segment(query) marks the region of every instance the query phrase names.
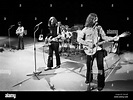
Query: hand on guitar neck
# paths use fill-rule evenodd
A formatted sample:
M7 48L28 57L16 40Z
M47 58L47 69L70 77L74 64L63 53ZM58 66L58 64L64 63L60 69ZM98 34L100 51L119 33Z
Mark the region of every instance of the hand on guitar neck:
M118 35L115 36L115 38L114 36L112 40L117 41L120 39L118 38L125 37L131 34L130 32L123 32L122 34Z
M114 41L118 41L120 37L119 36L115 36L113 39Z

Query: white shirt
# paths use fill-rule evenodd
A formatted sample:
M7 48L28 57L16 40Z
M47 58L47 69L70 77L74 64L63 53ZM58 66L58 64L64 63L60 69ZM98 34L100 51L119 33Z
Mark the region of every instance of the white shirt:
M24 34L24 27L22 25L21 27L19 26L16 31L16 34L20 36L23 36Z

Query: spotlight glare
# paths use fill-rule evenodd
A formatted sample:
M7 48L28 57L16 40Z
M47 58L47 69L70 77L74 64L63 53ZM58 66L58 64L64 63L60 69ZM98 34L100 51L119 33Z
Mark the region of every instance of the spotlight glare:
M50 4L50 8L51 7L54 5Z
M111 7L114 7L114 4L111 4Z
M19 4L19 7L22 7L22 4Z
M127 44L127 47L129 47L129 44Z
M4 17L4 20L6 20L6 17Z
M129 17L127 17L127 20L129 20Z
M35 17L35 20L37 20L37 17Z
M83 7L83 4L81 4L81 7Z
M66 20L68 20L67 16L65 19Z

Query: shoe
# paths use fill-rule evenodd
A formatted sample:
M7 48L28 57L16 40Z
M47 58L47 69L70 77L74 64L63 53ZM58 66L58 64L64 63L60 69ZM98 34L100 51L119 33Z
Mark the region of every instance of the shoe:
M87 84L92 83L92 81L89 82L87 79L85 82Z
M97 84L91 81L90 84L90 86L97 86ZM84 82L89 85L89 81L87 80Z
M52 69L53 68L49 67L45 69L43 70L46 71L47 71Z
M87 91L92 91L96 89L96 87L92 86L88 86L87 89Z
M84 82L87 84L89 84L89 81L87 80Z
M54 68L55 69L60 68L60 65L59 65Z
M98 86L97 91L102 91L103 89L103 87L99 87Z
M87 91L91 91L96 89L97 88L97 84L92 82L90 83L88 83L87 86Z
M17 50L20 50L20 48L17 48Z

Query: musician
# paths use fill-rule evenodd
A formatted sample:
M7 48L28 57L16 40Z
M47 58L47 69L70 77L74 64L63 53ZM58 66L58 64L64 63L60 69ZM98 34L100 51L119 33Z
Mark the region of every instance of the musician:
M58 41L60 37L60 33L59 35L60 31L60 26L59 28L60 24L61 23L58 23L56 18L54 17L50 17L49 22L48 20L48 25L50 32L46 37L45 40L46 43L49 43L49 54L48 58L47 69L44 70L46 71L52 69L53 65L53 51L55 51L56 61L56 67L54 68L60 68L61 60L60 62L59 49L59 41Z
M23 50L24 48L24 43L23 39L24 33L24 28L21 24L21 21L18 22L18 27L16 31L16 33L18 36L18 51L19 49Z
M98 82L97 83L98 91L100 91L104 88L105 84L104 80L105 82L104 67L103 60L105 56L104 53L105 55L104 51L101 46L97 46L95 52L93 52L93 47L94 48L96 44L97 43L101 40L112 40L110 39L118 40L118 37L117 36L113 37L110 37L106 36L105 32L104 31L100 25L97 25L97 23L98 19L97 14L93 13L90 13L87 18L85 23L85 27L82 30L80 34L81 35L78 35L77 41L85 46L86 46L91 49L92 49L92 51L90 53L86 53L87 55L87 59L86 64L87 66L86 79L85 83L88 84L88 83L92 83L93 79L92 69L94 58L96 58L98 70L98 74L97 78Z

